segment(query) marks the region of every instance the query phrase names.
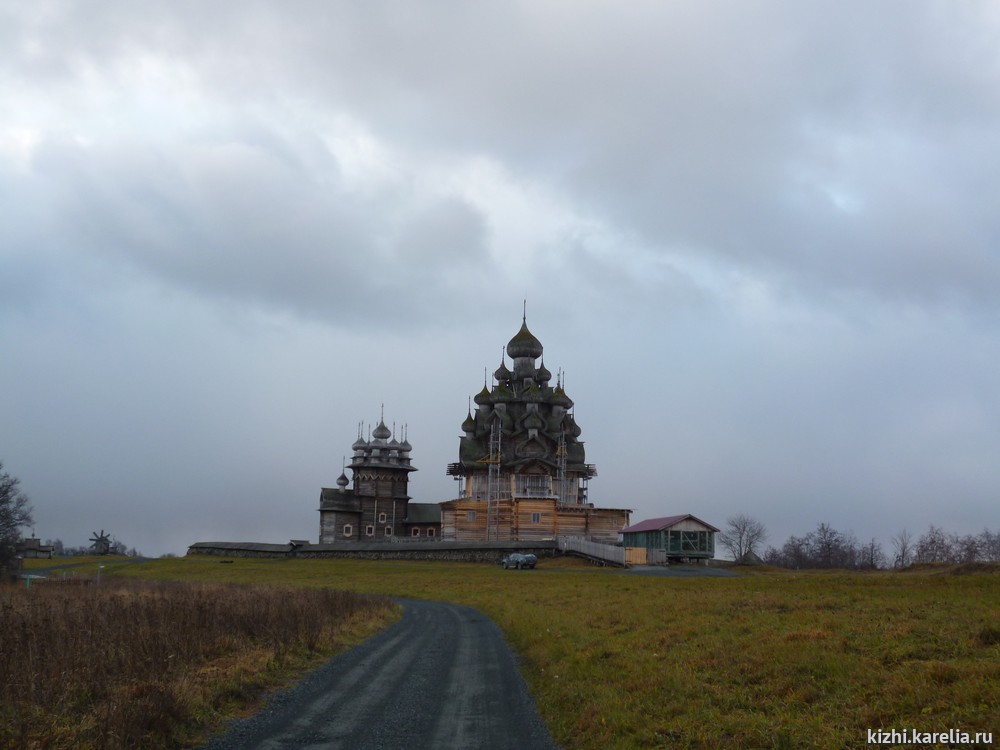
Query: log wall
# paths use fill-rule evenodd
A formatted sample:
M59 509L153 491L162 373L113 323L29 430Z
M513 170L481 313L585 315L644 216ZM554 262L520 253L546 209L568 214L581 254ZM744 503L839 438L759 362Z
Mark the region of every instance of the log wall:
M524 544L517 542L473 543L420 542L374 543L350 543L308 545L293 548L289 545L247 543L201 542L190 546L187 555L204 555L231 558L341 558L379 560L434 560L499 563L502 558L512 552L532 553L541 558L557 556L560 552L555 542L541 542Z
M575 536L612 544L618 543L621 529L628 525L630 511L622 509L605 509L582 506L560 506L554 498L531 498L503 499L495 502L496 520L487 533L488 505L486 501L469 498L461 498L441 504L441 540L462 541L515 540L526 541L550 540L558 536Z

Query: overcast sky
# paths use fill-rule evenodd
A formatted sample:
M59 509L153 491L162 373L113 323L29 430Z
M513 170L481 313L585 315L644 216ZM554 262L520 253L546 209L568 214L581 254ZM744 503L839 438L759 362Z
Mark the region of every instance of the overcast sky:
M826 522L863 540L936 525L960 534L1000 528L1000 8L993 2L703 2L183 2L0 2L0 459L34 501L36 534L77 546L101 528L146 554L181 553L194 541L317 539L319 488L334 485L360 424L405 423L414 452L413 500L442 502L458 492L445 466L455 460L468 402L521 324L522 300L550 371L564 370L590 461L598 465L590 496L599 505L634 508L633 520L688 512L720 527L735 512L759 517L775 545Z

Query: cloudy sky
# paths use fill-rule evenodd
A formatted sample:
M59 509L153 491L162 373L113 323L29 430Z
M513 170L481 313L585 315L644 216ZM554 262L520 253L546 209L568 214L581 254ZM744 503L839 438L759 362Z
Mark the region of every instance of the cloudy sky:
M333 485L361 423L406 423L416 466L410 493L421 503L450 499L458 489L444 470L455 459L467 404L521 323L522 299L550 370L562 368L597 476L590 493L597 504L634 508L633 520L688 511L717 525L741 511L765 522L776 545L825 521L864 540L938 525L962 534L1000 527L1000 12L992 2L545 2L92 2L0 2L0 459L33 499L37 535L77 545L102 528L147 554L183 553L193 541L317 538L319 487Z

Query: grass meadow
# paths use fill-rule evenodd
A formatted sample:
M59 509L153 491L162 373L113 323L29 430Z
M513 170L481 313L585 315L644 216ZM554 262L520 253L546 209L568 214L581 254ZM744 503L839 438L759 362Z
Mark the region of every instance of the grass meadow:
M520 658L523 672L555 740L565 748L867 748L868 729L992 731L1000 742L1000 568L984 566L867 573L764 571L728 578L673 578L634 576L568 559L541 562L538 571L506 572L487 564L328 560L236 560L225 565L213 557L192 557L119 568L115 575L204 582L248 582L301 587L333 587L360 592L446 600L476 607L497 621Z

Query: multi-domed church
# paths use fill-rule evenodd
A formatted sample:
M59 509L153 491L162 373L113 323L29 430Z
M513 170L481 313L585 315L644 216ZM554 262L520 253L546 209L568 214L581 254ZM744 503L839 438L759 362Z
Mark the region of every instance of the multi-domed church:
M352 446L353 454L349 467L353 475L353 487L343 471L338 479L336 489L326 488L321 489L320 514L320 543L343 541L386 540L403 532L410 506L407 491L408 475L417 469L411 465L410 454L412 448L405 438L400 442L385 424L383 416L368 440L363 437L359 425L359 436Z
M352 447L353 483L342 473L336 489L324 488L321 493L320 543L384 539L397 535L428 540L481 541L535 541L564 536L577 536L605 542L617 542L621 529L629 524L630 509L595 508L588 500L588 482L597 473L594 464L587 464L580 428L573 417L573 404L558 375L553 387L553 374L545 367L541 342L529 331L524 318L520 329L508 343L491 388L485 383L462 425L458 461L448 465L447 472L462 483L461 497L437 504L411 503L407 491L411 447L405 438L400 443L382 419L367 441L360 435Z

